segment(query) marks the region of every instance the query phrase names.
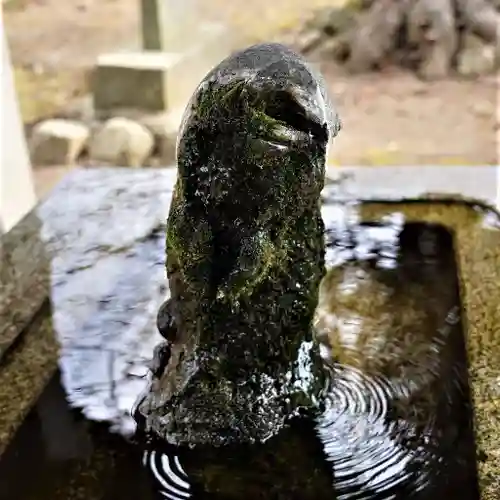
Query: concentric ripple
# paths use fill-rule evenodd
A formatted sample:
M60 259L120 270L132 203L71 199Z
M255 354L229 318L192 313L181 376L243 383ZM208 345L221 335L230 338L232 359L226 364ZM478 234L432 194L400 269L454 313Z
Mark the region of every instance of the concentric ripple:
M434 462L435 456L431 447L427 448L424 443L432 441L433 416L429 415L427 422L416 431L414 424L392 416L392 408L395 396L401 390L392 386L390 381L379 378L373 378L352 367L334 364L328 404L317 424L317 431L323 445L327 460L332 463L335 489L338 499L378 499L401 498L401 491L408 491L408 495L422 490L429 481L429 462ZM418 442L418 446L408 446L412 439Z
M157 491L165 498L169 500L183 500L192 498L191 489L187 475L181 465L177 456L169 455L152 450L146 450L143 455L143 464L150 472L154 480Z

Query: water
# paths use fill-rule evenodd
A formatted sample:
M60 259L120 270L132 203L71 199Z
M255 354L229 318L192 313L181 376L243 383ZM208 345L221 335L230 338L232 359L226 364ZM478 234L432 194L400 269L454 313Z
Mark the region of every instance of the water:
M252 499L256 498L285 499L333 498L366 499L410 498L429 499L458 496L472 500L478 499L463 332L451 235L442 228L420 224L403 224L396 215L391 221L377 225L357 226L357 237L348 246L343 236L339 241L329 232L329 255L335 263L324 283L331 294L319 308L318 335L328 335L331 353L335 359L327 409L317 422L298 418L288 430L262 445L251 447L233 447L222 450L200 449L196 451L156 449L171 457L177 455L190 483L189 498ZM141 452L134 444L110 433L106 425L91 423L69 407L57 376L22 426L0 463L0 490L2 499L21 498L27 500L94 498L105 500L129 498L154 499L159 485L141 467ZM165 473L165 460L159 454L156 459ZM172 461L178 479L185 479Z
M325 278L315 325L321 338L328 336L331 357L335 360L327 410L320 419L318 429L328 460L332 465L336 494L339 499L434 498L468 493L463 498L478 499L474 447L465 350L452 237L444 228L420 223L401 224L401 218L396 213L384 223L359 226L352 245L346 247L342 241L332 241L331 256L337 264Z
M79 409L90 420L110 423L112 431L124 435L132 434L135 426L129 410L147 383L148 366L154 348L162 339L154 326L158 309L169 293L164 269L165 237L165 220L176 176L175 170L155 171L116 172L112 169L78 171L67 178L37 212L43 223L43 237L51 254L51 301L53 305L53 323L61 348L59 364L64 387L71 405Z
M332 375L324 412L316 419L296 417L287 430L258 446L234 446L221 449L176 450L154 442L147 455L130 439L134 429L129 409L146 385L149 359L160 338L154 328L156 311L169 292L163 288L163 220L175 175L165 181L159 173L134 172L113 177L105 171L86 171L62 192L62 197L42 207L45 236L56 256L52 259L52 295L54 328L62 346L60 368L0 459L0 500L40 500L193 498L226 500L393 499L479 498L462 317L452 235L441 226L407 222L399 212L369 225L360 221L359 203L343 186L329 185L324 194L342 202L327 202L323 209L326 226L328 276L324 279L315 324ZM86 225L77 224L85 216Z

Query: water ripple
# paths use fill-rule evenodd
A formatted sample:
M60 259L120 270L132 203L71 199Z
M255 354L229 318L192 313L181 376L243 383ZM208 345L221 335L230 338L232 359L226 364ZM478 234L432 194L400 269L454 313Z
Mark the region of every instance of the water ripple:
M416 430L414 424L401 419L391 419L392 405L396 394L401 392L389 380L381 377L372 377L355 368L343 365L334 364L327 407L317 424L317 431L323 445L327 460L332 463L334 475L334 486L339 499L360 499L395 498L396 490L401 494L401 487L413 493L420 491L429 483L429 467L420 467L435 458L432 449L423 445L431 440L425 438L432 433L434 422L432 414L428 415L428 420ZM412 439L418 436L419 446L408 446Z

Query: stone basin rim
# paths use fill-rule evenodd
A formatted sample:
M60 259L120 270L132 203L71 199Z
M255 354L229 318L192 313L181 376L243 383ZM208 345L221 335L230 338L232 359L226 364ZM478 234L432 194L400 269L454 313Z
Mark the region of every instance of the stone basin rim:
M485 211L493 213L500 221L500 207L498 208L492 204L479 198L465 196L458 194L451 194L435 195L427 193L419 197L400 197L388 198L375 196L373 197L355 197L350 198L337 196L332 196L331 198L327 198L323 204L344 202L350 200L360 204L375 204L396 205L411 204L409 205L426 204L449 205L464 205L471 209L478 208Z

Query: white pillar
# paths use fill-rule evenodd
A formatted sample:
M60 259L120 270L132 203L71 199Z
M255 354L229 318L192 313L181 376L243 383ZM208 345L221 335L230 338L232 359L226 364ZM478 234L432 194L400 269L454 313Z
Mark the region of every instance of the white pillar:
M500 209L500 166L497 166L496 169L497 174L497 178L496 183L497 181L496 190L496 207L499 211Z
M36 202L31 166L14 84L13 71L6 40L6 36L3 27L3 19L0 23L1 36L0 40L1 48L1 89L0 104L1 114L0 169L0 235L8 231L25 215L35 206Z

